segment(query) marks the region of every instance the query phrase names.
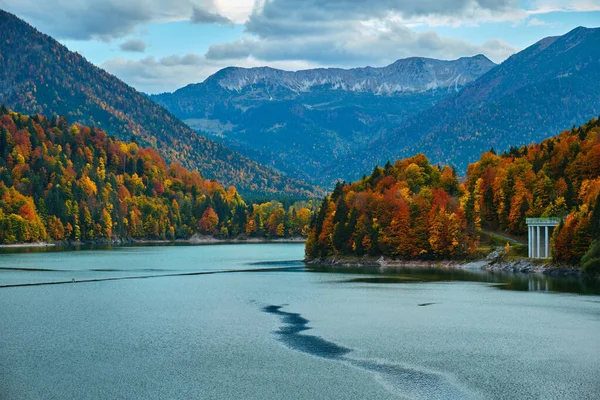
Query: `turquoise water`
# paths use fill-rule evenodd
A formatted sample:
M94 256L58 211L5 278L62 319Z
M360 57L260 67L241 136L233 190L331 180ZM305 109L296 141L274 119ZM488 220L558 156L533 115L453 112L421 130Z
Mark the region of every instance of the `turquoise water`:
M181 399L292 399L363 398L596 399L600 397L600 298L597 284L591 282L473 272L405 271L387 276L329 271L308 271L301 266L302 244L254 244L250 245L125 247L58 252L12 252L0 254L0 399ZM68 282L54 285L5 286L45 282Z

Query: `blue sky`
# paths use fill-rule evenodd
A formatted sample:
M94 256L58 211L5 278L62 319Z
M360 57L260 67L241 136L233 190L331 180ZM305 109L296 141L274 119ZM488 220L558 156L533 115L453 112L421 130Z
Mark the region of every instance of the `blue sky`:
M90 61L116 75L139 90L150 93L174 90L187 84L201 81L221 68L232 65L247 67L266 65L290 70L317 67L383 66L403 57L416 56L450 59L482 53L497 62L547 36L561 35L578 26L600 27L600 0L418 0L198 0L15 0L0 0L0 7L16 14L43 32L53 36L70 49L79 52Z

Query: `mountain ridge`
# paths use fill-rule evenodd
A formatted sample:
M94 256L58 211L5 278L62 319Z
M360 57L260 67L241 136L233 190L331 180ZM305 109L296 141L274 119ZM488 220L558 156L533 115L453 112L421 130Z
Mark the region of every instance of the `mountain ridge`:
M276 83L300 91L306 91L315 86L332 85L334 89L353 91L365 91L380 94L387 94L406 91L422 91L434 89L439 86L451 88L452 85L442 85L448 82L463 85L470 77L463 77L462 73L456 74L457 67L466 67L480 73L497 65L481 54L471 57L462 57L455 60L441 60L424 57L410 57L398 60L393 63L383 67L359 67L347 69L339 68L319 68L290 71L265 66L249 68L231 66L222 69L208 77L202 82L187 85L173 92L167 92L151 96L159 97L199 87L216 81L222 88L233 91L240 91L245 87L250 86L268 78L272 79ZM415 83L406 72L410 72L410 67L417 68L434 76L440 73L447 78L439 81L443 84L435 86L431 82L420 86L410 86L409 82ZM391 84L386 78L404 78L404 84ZM347 84L351 79L360 80L359 74L364 75L362 84ZM369 79L379 79L384 82L368 82ZM319 74L324 76L319 79ZM399 71L404 75L398 75Z
M4 10L0 10L0 103L16 111L32 114L37 113L50 117L55 114L68 116L70 122L78 122L99 127L121 139L129 140L133 134L137 140L156 149L170 162L178 162L190 169L200 171L204 177L216 179L226 186L234 185L244 193L270 194L283 193L287 195L306 197L318 195L322 192L313 186L288 177L243 156L193 131L170 112L112 75L90 63L82 55L70 51L51 37L40 32L24 21Z
M345 157L355 149L364 147L415 114L430 107L489 70L496 65L483 55L448 61L417 57L402 59L382 68L365 67L352 69L326 68L290 72L267 67L249 68L228 67L216 72L201 83L188 85L174 92L150 96L199 132L265 164L298 178L329 185L330 181L320 179L321 171L329 161Z
M415 153L424 152L433 162L453 165L463 173L468 163L476 159L480 153L493 147L498 151L508 150L509 146L519 146L542 140L554 132L559 132L584 123L600 113L600 28L587 28L579 27L562 36L545 38L509 58L501 64L467 85L459 92L442 100L434 106L415 115L389 134L371 143L368 148L350 155L344 161L346 170L354 170L353 174L345 174L335 162L328 166L330 180L339 177L356 180L359 170L369 170L377 164L381 165L389 159L407 157Z

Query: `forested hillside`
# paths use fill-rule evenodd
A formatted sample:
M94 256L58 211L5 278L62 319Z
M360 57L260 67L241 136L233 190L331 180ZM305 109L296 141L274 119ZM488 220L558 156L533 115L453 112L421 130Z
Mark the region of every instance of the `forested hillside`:
M454 166L461 174L465 173L468 164L476 161L482 153L492 147L500 151L508 150L512 146L520 146L538 142L560 131L581 125L600 114L600 28L587 28L579 27L560 37L548 37L517 53L476 80L467 84L460 92L448 97L429 109L406 121L390 134L376 140L366 149L361 148L344 162L333 163L324 172L332 177L346 177L346 171L355 169L353 180L360 176L360 171L371 170L375 164L382 164L388 159L406 157L423 152L434 162Z
M442 168L431 165L424 155L420 155L375 169L371 175L351 184L338 184L332 194L324 200L313 222L307 245L307 256L314 258L335 255L385 255L406 259L421 258L425 259L463 257L475 251L482 227L519 235L526 234L526 217L560 217L565 219L555 231L552 240L554 247L553 258L561 263L578 264L587 253L588 268L600 271L600 188L600 121L593 119L582 127L567 131L540 143L519 148L515 147L499 156L493 151L484 153L478 161L470 165L464 182L460 184L454 170L447 166ZM594 239L599 240L592 250L591 245Z
M224 238L245 237L259 237L276 238L307 235L312 212L310 203L296 203L285 209L281 203L274 201L262 204L246 204L234 187L226 189L214 180L208 180L176 163L168 166L155 150L112 138L100 129L76 124L71 125L62 117L50 120L38 115L30 116L12 112L1 106L0 111L0 243L43 241L87 242L138 239L185 239L196 233Z
M31 114L39 113L47 117L54 115L66 115L69 121L97 127L122 140L129 141L133 135L139 143L154 148L169 162L178 162L190 170L198 170L205 178L214 178L224 185L235 185L241 192L272 195L278 193L300 197L312 197L321 191L312 186L285 176L196 133L168 111L114 76L88 62L84 57L69 50L52 38L39 32L23 21L11 14L0 9L0 103L16 111Z
M306 247L307 257L324 257L336 254L350 255L385 255L407 259L418 258L427 259L461 257L474 253L478 244L478 232L469 225L459 200L465 190L459 184L455 171L449 167L440 168L430 164L425 156L418 155L398 162L393 165L388 163L384 168L377 167L370 176L350 184L338 184L329 198L324 199L313 223Z
M484 153L479 161L469 166L465 186L466 191L463 202L468 221L472 224L484 223L487 227L496 228L518 235L527 233L526 217L563 217L564 221L555 232L553 240L555 244L554 258L558 261L573 263L578 262L588 249L593 238L600 240L600 120L594 119L581 127L570 130L536 144L518 148L514 147L499 156L491 152Z

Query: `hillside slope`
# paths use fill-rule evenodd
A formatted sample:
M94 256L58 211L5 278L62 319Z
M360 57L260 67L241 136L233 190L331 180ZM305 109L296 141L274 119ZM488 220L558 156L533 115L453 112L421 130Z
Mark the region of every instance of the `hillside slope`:
M554 231L552 241L554 261L575 266L579 265L589 273L600 273L600 122L595 118L580 127L560 133L539 143L512 149L500 155L490 152L483 153L477 161L469 165L464 183L460 183L455 171L449 166L440 167L433 165L421 154L375 168L370 175L352 183L338 184L332 194L324 199L312 223L306 247L307 256L315 259L345 256L362 257L366 255L374 257L382 255L404 259L443 259L464 258L477 252L482 226L518 235L527 233L526 219L532 217L556 217L564 219Z
M100 127L110 134L128 141L134 134L139 142L157 149L168 161L178 161L187 168L198 170L205 178L214 178L226 185L236 185L242 192L260 194L272 194L279 193L297 196L311 196L315 194L314 187L296 180L288 178L196 133L165 109L110 74L86 61L82 56L69 50L50 37L39 32L23 21L11 14L0 10L0 103L18 112L39 113L48 116L55 114L68 116L70 121Z
M493 147L498 151L538 141L556 132L580 125L600 113L600 29L577 28L562 36L546 38L516 54L478 79L466 85L463 90L416 116L397 128L393 133L371 144L369 149L357 152L345 161L348 165L342 168L335 165L328 169L331 175L356 178L359 170L370 170L376 163L383 164L386 160L423 152L435 162L453 165L463 172L468 164L476 160L480 153ZM356 170L353 176L344 175L348 169Z
M233 187L226 189L213 180L204 179L196 172L192 172L176 164L168 166L156 151L109 137L101 129L77 124L70 125L63 117L47 119L39 115L29 116L10 111L0 106L0 244L39 241L92 242L106 242L136 239L186 239L195 234L210 235L225 239L253 237L277 238L306 235L312 212L310 202L296 203L287 208L275 200L262 204L247 204Z

